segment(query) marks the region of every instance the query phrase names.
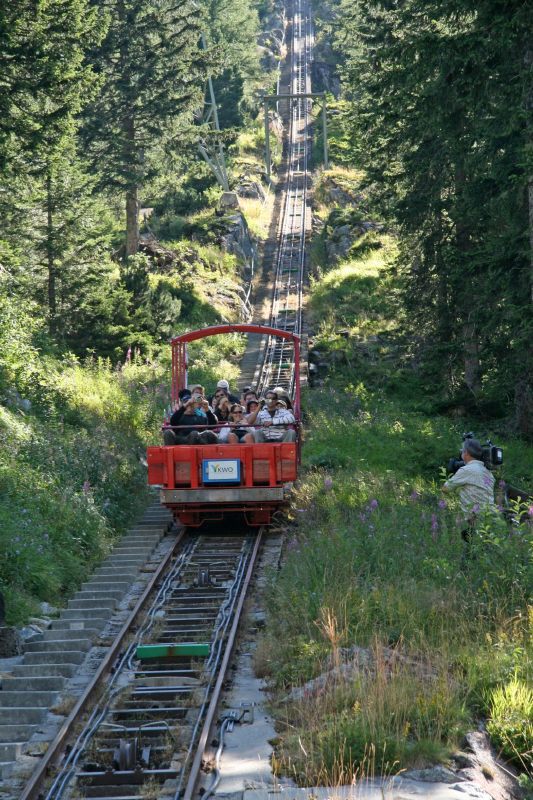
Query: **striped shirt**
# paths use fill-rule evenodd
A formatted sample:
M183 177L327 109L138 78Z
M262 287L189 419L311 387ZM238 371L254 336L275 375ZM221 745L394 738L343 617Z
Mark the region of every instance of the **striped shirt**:
M295 423L294 416L290 410L282 408L277 408L273 417L267 408L263 408L259 413L256 419L256 426L262 426L265 422L272 421L272 426L264 427L263 432L266 439L276 440L282 438L285 430L284 426Z

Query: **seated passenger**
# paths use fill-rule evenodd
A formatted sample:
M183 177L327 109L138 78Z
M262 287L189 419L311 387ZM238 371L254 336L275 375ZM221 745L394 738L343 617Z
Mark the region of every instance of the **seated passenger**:
M218 435L212 430L197 430L204 425L216 425L217 419L210 408L206 398L197 394L191 396L189 390L181 390L179 394L180 402L170 419L170 426L185 426L177 430L165 429L163 435L165 445L198 444L213 444L218 442Z
M277 394L278 398L286 403L286 407L290 410L292 410L292 404L287 392L283 387L279 386L272 390Z
M253 425L261 408L261 405L258 399L250 399L246 404L246 420L249 425Z
M220 379L217 384L215 394L216 395L217 390L222 389L226 392L229 399L231 403L238 403L240 399L230 392L229 385L228 381L224 379ZM210 398L211 402L214 397Z
M248 401L253 400L258 401L258 395L257 394L254 390L250 389L243 393L243 399L242 403L246 408Z
M296 439L296 431L286 427L287 425L295 423L294 415L287 409L285 401L280 401L277 395L273 390L268 390L265 397L266 404L257 415L256 422L256 426L262 426L254 431L255 442L259 443L264 442L294 442ZM280 407L276 407L279 401Z
M226 392L220 396L214 396L212 407L217 420L221 422L227 422L229 418L230 414L231 403Z
M247 443L254 443L254 436L252 430L246 427L232 427L228 435L227 440L228 444ZM244 413L245 409L239 404L235 404L231 406L230 423L242 424L246 422L246 418Z

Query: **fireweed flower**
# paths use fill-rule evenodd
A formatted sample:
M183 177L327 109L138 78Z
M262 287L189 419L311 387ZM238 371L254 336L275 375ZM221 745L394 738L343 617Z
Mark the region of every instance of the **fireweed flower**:
M331 489L333 485L333 481L331 477L328 476L324 478L324 487L327 491L331 490Z
M442 499L438 501L438 507L443 510L447 508L447 504L445 500Z
M372 499L369 504L369 509L372 511L378 508L378 504L379 506L377 499Z
M483 480L485 486L490 487L492 484L491 476L489 475L484 475Z
M416 490L415 491L414 489L409 498L412 502L415 502L419 500L421 496Z
M528 515L533 518L533 505L528 508Z
M476 514L479 512L480 508L479 504L477 503L473 505L472 510L473 513Z

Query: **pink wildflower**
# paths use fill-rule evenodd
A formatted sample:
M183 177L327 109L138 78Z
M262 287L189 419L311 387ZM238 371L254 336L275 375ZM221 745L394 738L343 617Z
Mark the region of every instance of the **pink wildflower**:
M413 491L411 494L409 499L413 502L415 502L419 500L421 496L420 493L415 490L413 490Z
M528 515L533 518L533 505L528 508Z
M327 476L324 479L324 487L326 491L327 491L331 490L333 485L333 481L331 477Z
M374 510L378 508L378 503L377 499L373 499L370 501L369 508L370 510Z
M447 508L447 504L445 500L443 499L442 499L438 501L438 507L442 510L446 509Z
M433 540L435 541L437 537L438 529L438 522L436 514L432 514L431 517L431 532Z

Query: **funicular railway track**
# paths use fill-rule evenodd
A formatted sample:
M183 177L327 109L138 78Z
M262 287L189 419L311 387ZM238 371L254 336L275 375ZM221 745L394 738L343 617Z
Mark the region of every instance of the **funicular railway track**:
M222 534L183 532L135 608L98 673L61 728L58 738L50 744L42 763L20 795L20 800L80 800L87 797L103 800L131 800L165 798L190 800L195 795L210 727L214 721L241 614L263 533L229 529ZM275 265L274 285L269 325L300 336L302 330L302 297L305 274L305 242L310 227L308 162L310 153L310 99L296 97L287 102L287 175ZM294 0L289 95L310 93L310 62L312 54L312 25L307 0ZM291 341L271 336L259 371L258 390L280 385L292 396L298 365Z
M305 96L297 97L311 93L311 64L313 45L313 32L308 0L294 0L289 94L293 98L286 101L287 147L287 175L281 215L280 235L274 261L274 285L269 322L270 326L300 335L302 331L302 313L306 260L305 245L310 226L309 194L310 178L308 171L311 145L310 126L311 100ZM291 395L293 391L296 368L293 348L290 341L270 336L264 351L264 358L259 372L258 387L262 392L275 386L281 386Z
M147 797L192 798L202 763L202 756L233 646L239 620L261 541L261 532L251 534L246 530L226 535L184 534L174 556L164 571L130 637L116 661L111 676L103 685L82 722L72 719L69 747L57 753L58 763L54 777L46 782L46 773L53 764L51 759L35 775L24 791L21 799L42 798L48 800L95 798L102 800L129 800Z

